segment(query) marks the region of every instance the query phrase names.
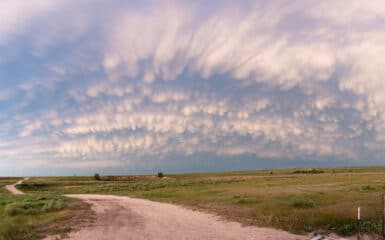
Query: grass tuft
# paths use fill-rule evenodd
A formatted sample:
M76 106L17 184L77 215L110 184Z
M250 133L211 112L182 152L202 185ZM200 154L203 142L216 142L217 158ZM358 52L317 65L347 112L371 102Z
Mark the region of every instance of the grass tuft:
M315 202L311 199L303 195L298 195L294 197L290 200L290 206L294 207L295 208L311 208L315 206Z
M32 198L27 198L22 201L13 202L6 205L5 209L5 213L11 217L19 215L25 216L26 215L33 215L51 212L54 211L58 211L64 209L65 205L64 199L60 198L50 198L39 196Z
M325 172L323 170L311 169L309 170L296 170L292 172L295 174L320 174Z
M249 202L247 198L244 196L238 195L236 195L232 198L234 198L232 202L234 203L232 204L240 204L238 205L247 204Z
M373 191L376 189L370 185L365 185L361 187L361 190L364 191Z

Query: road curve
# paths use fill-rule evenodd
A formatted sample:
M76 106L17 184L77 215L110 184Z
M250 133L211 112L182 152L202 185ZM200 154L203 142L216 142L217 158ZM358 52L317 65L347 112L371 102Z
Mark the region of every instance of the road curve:
M80 199L91 204L93 210L96 214L96 220L92 225L70 233L67 239L74 240L82 240L86 239L101 240L151 240L155 239L180 240L212 240L216 239L225 240L236 239L249 240L287 240L306 239L306 237L291 234L283 231L267 228L250 226L244 227L240 223L224 221L213 215L187 209L170 204L154 202L147 200L124 197L105 195L65 195L68 197Z
M20 195L24 194L23 192L16 188L16 186L22 184L24 180L28 180L28 178L24 178L26 179L21 180L14 184L10 185L6 185L5 188L7 191L15 195Z

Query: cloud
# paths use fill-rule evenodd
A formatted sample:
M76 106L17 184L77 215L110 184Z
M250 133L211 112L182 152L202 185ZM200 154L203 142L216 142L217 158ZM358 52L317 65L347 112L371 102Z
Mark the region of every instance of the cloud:
M37 0L32 2L16 1L11 1L5 0L0 3L0 14L2 23L0 29L0 40L4 41L8 38L13 34L17 34L23 32L24 28L28 25L29 21L30 20L55 8L61 5L61 0L55 2L44 0Z
M384 34L382 25L385 15L380 1L371 1L362 8L357 0L340 12L341 1L327 1L310 5L300 2L291 7L283 6L278 11L274 8L261 8L257 5L239 15L237 11L230 13L224 9L215 10L211 15L203 17L196 11L177 4L178 12L184 14L175 14L175 8L166 7L159 12L149 10L150 19L146 15L126 14L112 32L110 39L110 52L106 54L106 59L114 59L114 68L106 68L110 71L126 69L127 76L138 77L142 71L149 72L161 79L171 80L185 72L198 73L204 80L218 75L225 74L244 81L261 83L287 90L297 86L312 91L317 91L317 81L326 81L337 80L341 91L348 91L363 97L377 108L384 104L383 67L383 60L380 53L383 52ZM310 26L305 27L301 24L285 26L294 13L298 13L301 20L309 20ZM282 17L269 21L263 21L271 15ZM366 59L373 59L369 63ZM376 110L370 112L378 114ZM356 13L362 10L361 14Z
M29 3L4 1L0 5L4 24L0 28L0 50L12 57L0 61L0 109L0 161L13 162L31 167L41 164L67 169L124 167L153 169L155 165L191 166L187 159L197 158L209 162L204 156L225 158L229 156L243 160L250 156L270 162L286 159L294 164L299 161L363 163L365 158L377 163L381 161L385 142L385 96L384 73L385 12L381 1L373 0L365 2L353 1L348 6L342 1L297 1L290 5L282 1L269 1L213 2L208 5L204 1L188 2L179 1L128 3L113 0L107 4L102 1L36 1Z

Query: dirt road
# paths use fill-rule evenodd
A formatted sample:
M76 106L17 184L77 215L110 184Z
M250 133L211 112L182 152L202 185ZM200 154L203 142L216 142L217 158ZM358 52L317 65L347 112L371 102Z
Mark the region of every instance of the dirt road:
M95 222L88 226L78 226L78 230L69 233L67 240L82 240L86 239L101 240L160 240L164 239L171 240L236 240L240 239L245 240L302 240L309 239L310 236L295 235L284 231L274 229L251 226L244 227L240 223L224 221L218 217L213 215L192 210L170 204L155 202L147 200L108 195L66 195L66 197L75 198L79 199L91 204L92 208L96 215ZM26 178L14 184L5 186L6 189L13 194L20 195L24 193L15 187L30 178ZM44 240L51 240L62 239L60 236L48 236Z
M82 240L86 239L101 240L127 240L131 239L140 240L150 239L159 240L163 239L174 240L210 240L215 239L228 240L233 239L252 240L284 240L307 239L307 237L294 235L286 232L268 228L254 227L243 227L239 223L223 221L218 217L208 214L187 209L174 205L133 198L103 195L68 195L68 197L80 199L92 204L92 207L96 214L96 220L94 224L69 234L69 239L74 240Z
M5 189L11 193L16 195L20 195L24 194L24 193L16 188L16 186L22 184L22 183L24 180L28 180L28 178L24 178L26 179L21 180L14 184L10 185L6 185L5 188Z

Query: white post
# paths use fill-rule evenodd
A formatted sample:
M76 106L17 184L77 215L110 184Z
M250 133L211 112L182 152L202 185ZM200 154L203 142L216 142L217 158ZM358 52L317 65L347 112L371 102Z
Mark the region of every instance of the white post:
M360 211L360 207L358 207L357 212L357 224L358 228L357 239L360 239L360 215L361 215Z

